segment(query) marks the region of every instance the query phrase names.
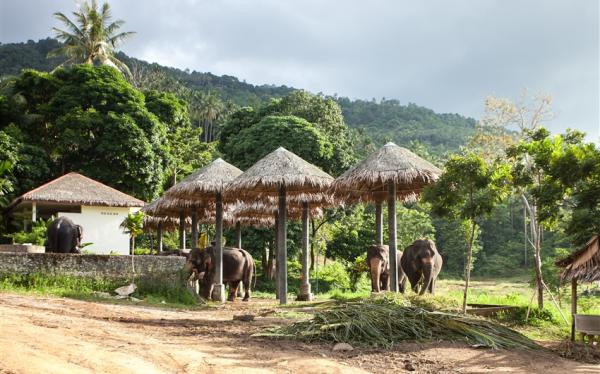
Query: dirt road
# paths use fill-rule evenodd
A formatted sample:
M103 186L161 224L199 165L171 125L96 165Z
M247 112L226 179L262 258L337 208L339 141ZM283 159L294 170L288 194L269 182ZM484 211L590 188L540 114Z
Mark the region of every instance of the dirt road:
M600 367L568 361L549 353L479 350L453 343L404 344L391 351L371 350L356 350L349 352L331 352L331 345L319 344L313 345L251 337L252 334L273 325L290 322L272 315L276 304L267 300L255 300L250 303L236 302L217 309L187 311L130 305L118 305L57 298L49 298L0 293L0 373L249 373L260 372L293 373L346 373L379 372L392 369L397 372L410 371L418 373L443 372L487 372L594 373L600 372ZM233 315L252 313L258 317L252 322L233 321Z

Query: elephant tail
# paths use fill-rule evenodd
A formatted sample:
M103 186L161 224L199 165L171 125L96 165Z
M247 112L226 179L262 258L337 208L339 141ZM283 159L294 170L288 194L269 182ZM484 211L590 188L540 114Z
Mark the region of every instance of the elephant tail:
M257 276L256 269L256 265L253 259L252 263L253 267L253 271L254 283L252 287L254 289L256 288Z

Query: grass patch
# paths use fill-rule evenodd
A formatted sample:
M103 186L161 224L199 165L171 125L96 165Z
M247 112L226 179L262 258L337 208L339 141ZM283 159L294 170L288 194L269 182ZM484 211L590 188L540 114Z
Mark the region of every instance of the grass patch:
M33 273L35 274L13 274L0 276L0 291L40 295L47 295L97 301L121 301L115 299L98 296L97 292L106 292L112 294L116 288L131 283L126 279L116 279L81 277L62 275ZM186 289L183 282L178 282L171 278L158 275L136 279L135 282L138 288L131 296L135 297L148 304L179 307L196 305L197 301Z

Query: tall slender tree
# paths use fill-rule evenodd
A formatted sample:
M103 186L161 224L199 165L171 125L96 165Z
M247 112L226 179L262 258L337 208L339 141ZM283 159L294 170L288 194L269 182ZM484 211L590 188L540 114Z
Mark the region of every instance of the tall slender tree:
M53 15L66 26L66 30L53 28L57 38L63 45L49 52L48 57L64 56L68 59L61 65L79 63L109 65L117 68L129 76L132 76L128 66L114 56L114 51L117 45L127 38L134 34L134 32L118 32L124 23L123 19L111 22L111 12L110 5L105 1L100 8L96 0L82 2L77 11L72 12L74 20L69 19L66 15L58 11Z

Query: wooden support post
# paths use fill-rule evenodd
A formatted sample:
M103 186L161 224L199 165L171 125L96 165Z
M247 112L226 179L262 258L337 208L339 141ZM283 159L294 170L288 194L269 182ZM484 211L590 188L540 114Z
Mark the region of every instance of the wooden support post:
M185 220L186 218L183 210L182 209L180 213L179 232L179 245L181 250L185 252L186 246L186 239L185 224Z
M157 250L158 254L161 254L163 251L163 237L162 226L162 222L160 222L158 223L157 232Z
M225 287L223 283L223 247L222 243L223 225L223 209L222 194L217 192L216 197L216 217L215 240L215 278L214 283L215 283L212 295L213 301L224 302L225 300Z
M575 342L575 316L577 313L577 279L573 278L571 281L571 312L572 316L571 329L571 340Z
M278 206L278 236L277 234L278 242L278 257L277 261L278 275L278 287L279 291L278 293L280 304L287 304L287 293L288 289L287 284L287 222L286 199L286 188L283 184L279 189Z
M35 223L37 219L37 206L36 202L32 202L32 222Z
M390 290L393 292L398 292L397 253L397 241L396 237L397 233L396 231L397 227L396 218L396 185L394 180L388 183L388 215L389 237L389 253L390 275Z
M381 245L383 245L383 215L382 202L378 200L375 204L375 210L376 232L376 244Z
M192 241L191 245L191 249L193 249L197 247L198 243L198 214L195 208L193 212L192 211L191 222L192 226L191 231L191 241Z
M241 249L242 247L242 237L241 228L241 224L238 220L238 222L236 222L236 247Z
M309 279L309 202L303 202L302 205L302 271L301 284L299 290L298 301L312 301L313 296Z

